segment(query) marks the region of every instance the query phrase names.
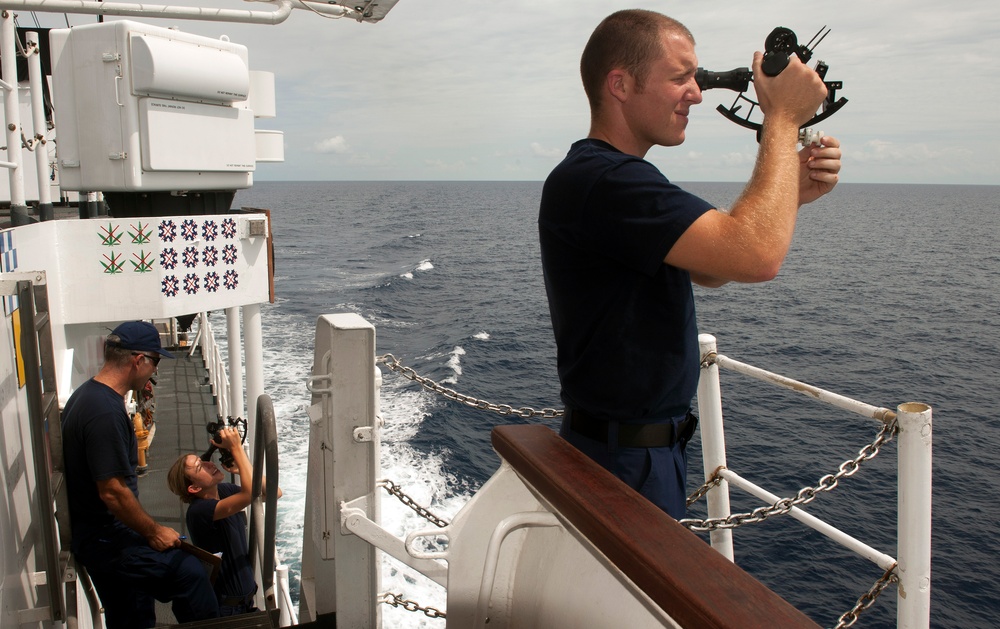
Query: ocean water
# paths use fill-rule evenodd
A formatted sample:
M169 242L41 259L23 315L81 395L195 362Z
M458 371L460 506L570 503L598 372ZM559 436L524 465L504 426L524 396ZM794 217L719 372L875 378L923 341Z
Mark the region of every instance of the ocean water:
M770 283L695 290L700 331L716 335L721 353L882 407L921 401L934 408L932 627L960 629L996 627L1000 611L993 585L1000 581L1000 506L996 498L1000 444L996 414L1000 404L1000 295L996 280L1000 262L1000 187L841 184L833 193L800 211L795 240L779 276ZM236 205L272 209L277 302L262 309L267 385L278 415L282 482L279 549L297 577L304 484L309 396L304 385L311 365L315 320L323 313L356 312L376 325L377 354L392 353L406 365L467 395L513 406L560 407L555 357L539 263L536 221L541 182L265 182L237 195ZM780 495L790 495L830 473L874 438L876 422L824 407L806 398L772 390L723 371L723 398L729 466ZM385 419L384 474L437 514L448 517L492 474L499 461L489 444L489 429L496 424L529 421L473 410L432 395L394 374L385 373L381 402ZM824 626L831 626L881 574L880 570L785 517L735 531L736 562ZM888 554L895 554L896 448L892 441L875 460L807 508ZM387 558L383 570L383 589L440 609L446 605L442 589ZM893 586L855 626L895 627L895 590ZM386 523L400 532L426 526L392 498L382 499ZM730 205L739 194L741 185L697 183L685 186L719 206ZM385 627L436 627L442 622L388 607L383 612ZM701 475L700 442L690 447L690 490ZM734 489L734 512L760 506Z

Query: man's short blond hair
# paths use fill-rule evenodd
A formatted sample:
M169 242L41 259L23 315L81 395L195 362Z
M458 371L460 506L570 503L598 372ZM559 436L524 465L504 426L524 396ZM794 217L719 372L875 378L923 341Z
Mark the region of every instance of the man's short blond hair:
M639 9L617 11L604 19L593 32L583 51L580 67L583 83L592 111L597 111L600 107L604 82L609 72L616 68L625 70L635 79L637 90L643 90L652 64L662 56L661 38L665 32L680 35L694 43L694 38L688 29L680 22L658 12Z

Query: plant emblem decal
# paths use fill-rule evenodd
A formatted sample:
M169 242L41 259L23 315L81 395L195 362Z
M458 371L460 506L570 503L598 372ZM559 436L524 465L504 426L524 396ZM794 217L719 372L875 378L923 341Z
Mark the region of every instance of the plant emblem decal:
M122 233L119 233L120 226L116 226L109 223L107 227L101 227L101 231L105 232L101 235L102 245L109 246L115 246L119 245L122 237Z
M134 226L132 226L135 231L129 231L129 234L132 238L132 244L145 244L150 242L151 238L152 230L149 226L149 224L143 225L141 221Z
M103 257L107 262L100 262L104 269L104 272L108 274L115 274L122 273L122 268L126 262L123 259L124 254L117 254L113 252L109 255L104 253Z
M134 268L134 272L141 273L151 272L155 261L155 256L152 252L148 253L140 249L138 254L134 253L132 254L136 261L132 261Z

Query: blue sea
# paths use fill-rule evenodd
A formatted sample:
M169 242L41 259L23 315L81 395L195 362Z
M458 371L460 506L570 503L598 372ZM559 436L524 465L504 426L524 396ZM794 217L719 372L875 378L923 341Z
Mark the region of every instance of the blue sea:
M696 290L699 331L716 335L721 353L883 407L913 401L931 404L934 414L932 626L953 629L993 628L1000 617L995 585L1000 581L1000 506L995 488L1000 484L1000 438L996 414L1000 404L1000 245L1000 186L841 184L833 193L800 211L794 244L778 277L769 283ZM516 407L560 407L553 342L541 274L536 225L541 182L265 182L237 195L236 205L272 209L277 301L263 309L267 387L278 413L282 477L280 552L297 572L301 521L307 440L308 376L316 318L323 313L356 312L377 326L377 354L390 353L420 373L471 396ZM835 470L874 438L877 423L722 372L729 466L779 495L791 495ZM443 517L452 516L499 464L488 437L492 425L525 421L474 410L437 397L394 374L385 373L381 404L385 419L384 474ZM881 570L785 517L735 531L736 562L827 628L881 575ZM884 552L895 555L896 447L892 441L875 460L807 508ZM386 559L382 588L443 609L443 590ZM856 625L869 628L895 627L895 587L891 587ZM742 189L739 183L695 183L684 186L719 206L730 206ZM383 611L386 627L442 626L422 615L389 608ZM383 502L388 525L401 530L424 527L388 497ZM701 478L700 442L690 447L689 489ZM761 504L734 491L734 510L749 510Z

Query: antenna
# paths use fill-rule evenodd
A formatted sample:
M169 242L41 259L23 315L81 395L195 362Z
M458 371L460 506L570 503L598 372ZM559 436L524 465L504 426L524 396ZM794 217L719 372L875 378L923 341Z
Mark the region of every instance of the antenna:
M811 52L815 49L832 30L833 29L828 29L825 24L813 37L804 47ZM824 33L824 29L827 31ZM817 42L817 37L819 38Z

